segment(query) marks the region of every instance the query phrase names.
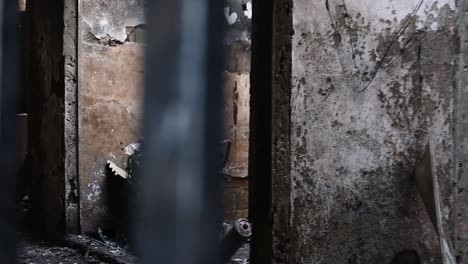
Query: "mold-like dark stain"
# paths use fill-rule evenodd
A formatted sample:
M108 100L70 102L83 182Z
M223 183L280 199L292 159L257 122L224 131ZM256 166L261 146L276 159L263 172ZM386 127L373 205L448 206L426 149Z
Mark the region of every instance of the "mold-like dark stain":
M320 89L318 89L318 93L322 96L326 98L323 99L327 99L335 90L335 85L333 83L332 79L329 77L328 76L325 80L326 83L328 84L327 87L320 87Z
M237 126L238 120L238 101L239 97L238 88L237 80L234 85L233 94L232 94L233 112L233 122L234 126Z
M331 124L332 128L334 128L343 126L343 123L339 122L338 120L334 120Z

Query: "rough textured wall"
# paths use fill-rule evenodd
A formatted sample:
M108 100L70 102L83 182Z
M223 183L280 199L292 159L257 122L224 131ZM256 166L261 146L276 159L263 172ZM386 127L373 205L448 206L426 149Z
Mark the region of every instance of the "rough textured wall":
M64 212L64 138L64 74L63 43L63 1L52 0L40 1L28 1L29 44L29 54L27 78L28 82L27 92L28 96L29 132L29 154L31 163L32 195L33 218L35 229L39 235L55 240L61 240L65 225Z
M224 46L226 51L226 63L224 75L224 92L225 90L224 102L225 139L231 141L231 146L223 172L226 175L233 179L225 181L225 190L224 194L225 204L225 217L229 219L243 217L247 217L248 202L248 161L249 139L249 123L250 111L249 107L250 97L250 34L252 10L251 1L227 0L224 12L227 24L227 30L224 42Z
M79 121L80 149L79 162L80 184L81 228L84 233L95 233L99 228L106 230L113 225L107 201L108 190L106 182L106 161L111 160L125 169L126 157L121 149L121 144L136 142L139 138L139 115L140 89L143 72L143 40L142 31L144 27L144 0L138 0L98 1L90 0L81 0L80 5L80 22L79 77Z
M404 0L383 1L367 0L325 0L319 1L293 0L293 15L291 123L291 224L290 263L388 263L394 254L405 249L417 249L424 263L441 263L436 235L411 178L415 163L421 156L430 137L435 147L436 168L444 198L444 221L451 224L452 180L452 140L455 60L458 48L455 5L455 0L434 1Z
M64 129L65 151L65 156L64 160L65 166L65 209L66 229L67 233L76 234L80 232L79 210L78 161L78 70L77 66L78 48L78 0L64 0L64 23L63 46L65 85L64 103L65 109L65 125Z
M274 249L272 253L272 263L289 263L289 255L291 243L293 239L291 236L290 209L291 181L291 146L290 142L291 134L291 88L292 66L291 54L292 50L292 0L277 0L273 8L273 58L272 62L273 66L272 95L272 120L271 124L272 132L272 189L271 193L272 207L272 248Z
M454 176L457 181L457 186L455 210L455 227L455 246L458 263L468 263L468 146L468 84L468 34L467 28L468 22L468 13L460 11L458 28L460 39L460 61L458 67L458 86L455 104L455 133L456 137L455 152L455 172ZM458 1L459 10L468 10L468 0Z

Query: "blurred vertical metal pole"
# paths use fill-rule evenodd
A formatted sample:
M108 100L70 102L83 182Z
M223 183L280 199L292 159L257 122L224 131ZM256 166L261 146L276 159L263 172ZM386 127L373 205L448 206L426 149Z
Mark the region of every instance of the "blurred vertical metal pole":
M17 167L17 148L16 144L17 126L16 120L17 102L17 95L20 89L19 82L20 63L19 22L18 1L11 0L7 1L0 0L0 78L1 85L0 94L0 167L1 171L0 198L0 263L15 263L16 237L15 187Z
M144 98L144 166L136 216L136 240L137 250L142 263L187 264L217 263L219 259L217 250L220 219L220 188L221 178L217 174L220 162L217 157L221 127L221 93L223 12L221 0L174 0L170 1L152 0L148 2L148 45L146 51L146 78Z

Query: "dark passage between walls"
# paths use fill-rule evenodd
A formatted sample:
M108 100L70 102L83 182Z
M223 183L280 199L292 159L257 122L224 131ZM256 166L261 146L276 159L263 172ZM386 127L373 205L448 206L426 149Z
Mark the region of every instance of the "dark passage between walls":
M64 161L65 156L64 133L65 122L64 113L64 98L65 92L64 85L65 81L63 47L64 17L64 2L57 0L46 0L44 1L27 1L27 15L28 41L26 50L28 51L26 71L27 85L26 92L28 96L27 108L29 116L29 152L27 161L29 165L30 183L31 188L30 195L32 207L32 215L33 229L37 235L59 242L63 237L65 228L65 221L64 200L65 196Z
M272 78L272 60L273 12L273 1L253 1L252 32L251 80L250 127L249 172L249 215L254 227L253 236L251 244L251 261L255 264L263 264L271 263L272 250L271 219L271 146L272 140L271 136Z

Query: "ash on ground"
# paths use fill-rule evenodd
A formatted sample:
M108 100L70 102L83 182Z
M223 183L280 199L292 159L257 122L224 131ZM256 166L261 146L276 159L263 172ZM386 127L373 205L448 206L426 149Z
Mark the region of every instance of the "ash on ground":
M98 259L92 256L86 256L77 250L65 247L52 246L48 244L40 242L27 241L23 241L19 243L17 251L18 259L18 264L108 264L105 262L99 261Z
M77 250L65 247L52 246L46 243L41 242L23 241L19 244L18 251L18 264L108 264L107 262L103 262L92 256L87 256ZM245 244L232 258L229 264L249 264L249 244Z

